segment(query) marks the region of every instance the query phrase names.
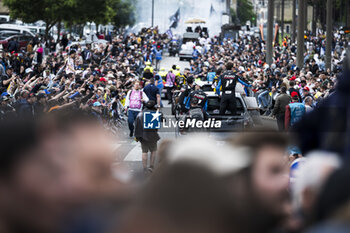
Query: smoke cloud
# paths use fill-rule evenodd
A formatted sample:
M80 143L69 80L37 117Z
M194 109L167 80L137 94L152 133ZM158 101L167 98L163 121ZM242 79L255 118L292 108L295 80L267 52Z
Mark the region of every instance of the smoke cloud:
M180 21L176 30L172 29L174 34L178 34L182 35L187 26L185 23L188 19L195 18L199 18L205 20L206 22L205 26L208 27L210 36L214 36L220 33L222 22L222 13L225 12L225 1L221 0L154 0L154 25L159 27L160 32L164 32L170 27L170 22L169 18L180 8ZM139 30L143 27L150 27L152 20L152 0L136 0L136 23L134 29L135 31ZM212 6L214 10L211 14L211 6Z

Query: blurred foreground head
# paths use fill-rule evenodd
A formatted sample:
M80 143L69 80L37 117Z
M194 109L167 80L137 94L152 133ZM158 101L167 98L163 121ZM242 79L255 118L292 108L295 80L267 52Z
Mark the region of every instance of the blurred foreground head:
M332 173L341 166L341 162L340 158L337 154L321 151L314 151L307 154L306 158L302 160L296 173L295 179L292 185L293 197L294 206L297 211L301 211L308 219L313 213L316 202L324 184Z
M274 132L267 132L269 133L260 132L250 133L250 132L241 135L238 137L231 140L231 143L236 146L243 146L249 148L252 153L252 158L250 166L245 170L246 174L248 187L260 202L264 206L273 213L279 215L285 214L286 205L289 203L288 194L288 185L289 183L287 159L285 154L288 144L287 138L283 134Z
M202 232L229 232L252 233L267 232L278 223L276 219L265 206L261 205L259 200L251 191L247 184L249 179L245 170L251 166L252 151L244 147L221 144L207 137L190 135L192 136L181 139L168 146L161 167L153 175L144 188L139 191L136 199L126 216L123 231L128 233L151 232L163 233L174 232Z
M90 117L80 113L58 113L37 121L29 120L4 121L0 122L0 142L2 150L0 157L0 223L5 232L55 232L63 218L70 214L72 209L89 204L94 200L122 196L123 186L113 179L111 168L113 160L113 151L111 147L111 139L101 126Z

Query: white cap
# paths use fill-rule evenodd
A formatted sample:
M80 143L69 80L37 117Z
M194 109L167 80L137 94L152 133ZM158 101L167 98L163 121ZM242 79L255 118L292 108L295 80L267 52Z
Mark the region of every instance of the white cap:
M25 71L26 75L27 74L29 73L34 71L30 68L27 68Z
M251 157L248 149L239 147L234 147L230 145L219 142L212 139L207 136L198 134L198 135L185 136L182 138L174 142L169 149L170 152L166 159L170 164L178 162L186 162L195 163L206 167L214 172L219 175L225 175L233 173L238 171L250 165L251 161Z

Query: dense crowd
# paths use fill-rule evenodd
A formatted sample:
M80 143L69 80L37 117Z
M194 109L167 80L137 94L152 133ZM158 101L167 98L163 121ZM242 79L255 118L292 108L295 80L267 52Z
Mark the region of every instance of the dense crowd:
M262 113L277 118L280 130L290 127L289 120L294 116L286 116L286 105L295 102L302 103L305 112L310 110L333 91L344 60L349 42L341 34L335 34L333 46L332 70L325 70L325 40L323 36L309 36L305 42L304 69L299 69L296 65L296 46L287 37L280 46L277 42L274 48L273 61L271 65L266 64L265 43L258 38L250 35L242 35L237 40L210 38L204 33L197 42L192 42L194 50L189 69L182 70L176 63L170 71L160 67L163 54L172 38L165 34L159 34L157 29L143 29L140 33L127 35L123 33L108 35L105 42L88 42L82 43L71 41L65 36L57 43L53 40L43 41L37 36L28 44L27 51L18 51L16 46L9 46L7 51L2 52L0 71L1 75L1 118L28 115L33 117L60 108L86 109L100 118L107 119L111 117L118 119L129 101L128 91L133 89L134 81L140 81L139 89L143 88L149 84L157 86L160 96L163 88L167 89L167 97L172 103L172 93L187 84L187 80L208 80L213 83L213 88L217 88L222 75L227 70L226 63L233 62L232 72L246 84L247 94L256 97ZM147 97L155 101L160 108L162 104L154 92L154 88L150 88ZM291 96L281 101L282 97L277 100L280 93ZM133 129L130 123L135 121L129 119L129 128Z
M170 39L167 34L159 34L157 29L144 29L136 34L115 34L105 42L75 43L64 37L59 43L42 41L38 38L28 45L26 52L12 50L2 52L0 69L1 77L0 136L2 152L0 158L0 231L8 233L19 232L43 233L80 232L106 233L111 232L133 233L146 232L183 232L187 233L212 232L264 233L273 232L316 232L349 232L349 169L345 156L315 147L307 154L297 148L285 134L267 130L239 134L220 143L208 137L192 135L178 140L163 140L157 149L158 134L156 130L143 132L140 111L162 109L162 88L166 89L169 103L174 101L173 94L179 90L186 94L178 98L203 98L196 81L208 80L217 92L224 96L232 82L225 80L225 76L243 83L247 95L256 97L262 114L276 117L280 130L288 129L298 122L306 112L314 112L324 101L339 93L339 77L349 44L345 37L338 35L334 37L332 70L325 70L325 37L308 37L305 44L304 69L296 67L296 46L287 38L281 46L276 43L272 65L266 65L265 46L260 39L246 34L235 40L209 38L204 34L194 46L193 58L184 72L175 64L169 71L161 67L162 58ZM133 174L115 149L116 136L105 131L119 124L128 125L131 137L141 140L144 170L150 164L151 173L146 176ZM205 112L205 105L191 100L182 111L197 105ZM346 142L329 141L328 147L348 147ZM152 153L149 163L147 156L148 150ZM324 131L328 139L333 136Z

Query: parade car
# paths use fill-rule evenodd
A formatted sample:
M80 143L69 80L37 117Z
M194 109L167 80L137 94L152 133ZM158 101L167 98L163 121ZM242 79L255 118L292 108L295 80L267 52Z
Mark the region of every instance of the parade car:
M240 93L236 93L236 113L233 117L227 109L224 115L220 115L220 97L216 94L207 94L208 100L207 111L210 117L216 120L221 120L222 124L220 128L213 128L209 131L221 132L226 131L237 131L252 127L254 126L254 122L249 113L248 108L244 99Z
M252 118L254 123L254 125L262 125L262 120L260 114L260 110L258 106L257 99L254 97L247 96L244 87L241 83L237 83L236 86L236 93L239 93L242 97L242 98L246 105L249 114ZM214 91L214 87L211 82L207 81L197 81L196 84L200 86L203 91L208 95L210 96L215 95Z
M183 35L181 48L179 52L179 57L180 61L184 60L188 60L192 59L193 48L198 41L199 39L199 33L191 32L187 32Z
M208 118L207 120L212 125L208 128L198 130L194 130L190 128L181 127L178 125L175 130L175 134L177 137L185 135L192 132L202 132L213 133L232 132L236 132L251 128L255 126L254 121L249 112L249 108L246 103L246 102L240 93L236 93L236 113L237 114L233 115L227 110L224 115L220 114L220 96L212 92L207 93L208 102L207 107ZM215 122L219 121L221 122L219 127L215 127ZM187 117L184 115L183 119Z

